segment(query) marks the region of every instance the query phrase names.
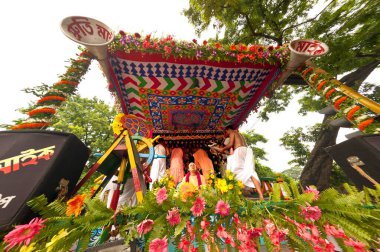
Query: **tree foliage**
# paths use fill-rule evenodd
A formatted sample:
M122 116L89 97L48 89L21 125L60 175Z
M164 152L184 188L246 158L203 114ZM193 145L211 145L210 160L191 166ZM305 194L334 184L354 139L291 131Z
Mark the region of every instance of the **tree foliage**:
M191 0L189 8L184 12L199 34L212 24L221 31L224 29L224 38L227 42L258 43L266 44L274 42L280 44L287 42L297 37L318 39L326 43L330 49L327 55L315 60L317 65L334 75L346 74L341 81L370 97L379 97L379 87L363 82L373 70L377 68L380 63L380 22L378 16L380 6L376 1L362 0L322 1L285 1L275 0L271 1L227 0L220 1L210 0ZM293 160L297 165L306 164L304 176L309 178L322 175L331 172L332 160L323 150L325 146L334 144L339 128L327 127L332 118L325 116L323 122L325 122L316 141L315 146L307 162L307 153L303 144L296 144L289 134L283 137L294 144L293 152L299 157ZM264 99L261 103L264 107L260 113L261 119L268 120L270 113L284 111L295 94L301 93L303 97L298 100L301 105L300 114L304 115L311 111L318 111L328 104L309 88L303 87L290 88L284 87L275 91L271 99ZM318 171L320 166L325 167L323 172ZM317 2L320 10L313 8ZM318 187L323 190L328 183ZM325 180L321 177L313 182ZM292 132L297 135L302 132Z
M299 28L306 23L310 22L307 16L309 9L311 9L317 1L313 0L308 1L300 0L272 1L254 0L191 0L189 9L184 10L184 14L195 27L197 33L199 34L205 30L211 25L220 30L224 29L224 39L231 42L256 43L271 43L275 42L280 45L287 41L291 40L297 33Z
M257 173L260 178L267 177L271 177L275 179L276 175L271 168L262 164L261 161L267 160L265 150L257 146L259 142L266 143L267 139L262 135L254 132L254 130L249 130L249 131L242 133L246 141L248 146L253 149L255 162L255 169Z
M108 149L114 139L111 124L114 118L117 113L115 108L108 105L103 101L95 97L91 99L85 98L78 96L72 96L58 111L56 117L57 121L53 124L52 128L57 131L68 132L74 134L91 150L90 163L93 163L97 158L93 155L96 153L102 153Z

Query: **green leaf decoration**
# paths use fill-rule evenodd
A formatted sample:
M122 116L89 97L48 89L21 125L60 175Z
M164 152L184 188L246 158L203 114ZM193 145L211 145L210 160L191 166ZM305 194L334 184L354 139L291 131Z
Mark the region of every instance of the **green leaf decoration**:
M176 236L180 235L183 230L185 227L188 220L190 220L190 216L181 216L181 220L180 224L178 224L175 228L174 236L176 237Z

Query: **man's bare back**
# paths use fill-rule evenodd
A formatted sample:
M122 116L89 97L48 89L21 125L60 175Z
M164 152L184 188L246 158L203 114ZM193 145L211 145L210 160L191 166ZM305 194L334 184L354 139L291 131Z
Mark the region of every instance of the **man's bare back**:
M231 130L229 133L230 144L232 144L233 150L237 149L238 147L245 146L245 147L247 146L246 142L244 138L239 132L235 130Z

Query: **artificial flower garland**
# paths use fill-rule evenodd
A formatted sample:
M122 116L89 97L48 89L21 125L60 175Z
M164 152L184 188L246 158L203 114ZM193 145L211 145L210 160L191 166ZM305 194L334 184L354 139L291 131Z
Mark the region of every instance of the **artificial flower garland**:
M76 92L77 87L90 65L93 56L87 51L83 51L78 55L78 59L70 59L71 63L71 66L67 68L66 73L60 76L60 80L53 85L36 103L27 113L29 117L20 123L11 127L12 130L29 129L44 129L51 125L51 120L55 114L58 107L72 94Z
M248 62L260 64L280 64L281 66L285 66L289 59L289 50L286 45L282 46L270 46L237 44L223 45L219 42L212 42L204 41L200 45L194 38L191 42L185 41L177 41L170 35L164 38L153 38L150 34L143 36L138 33L130 34L126 33L123 31L119 31L119 33L115 35L114 41L110 44L109 49L111 52L124 51L128 53L132 51L137 51L142 53L159 54L163 55L163 57L186 58L208 61L223 62Z
M377 240L380 226L377 220L379 189L368 189L363 192L358 192L348 185L343 185L348 194L340 193L334 189L329 189L321 193L313 187L308 187L300 192L296 183L284 184L289 197L288 201L280 198L280 188L278 184L273 185L274 189L268 201L261 202L249 200L242 197L240 184L233 174L227 172L224 178L214 178L208 184L201 187L200 192L197 188L184 186L177 189L169 187L155 187L145 195L144 201L137 206L125 207L115 213L97 199L90 199L84 194L76 195L65 203L59 199L48 204L45 196L40 196L27 203L33 210L41 213L42 217L22 227L17 227L6 236L2 246L27 249L44 250L67 250L73 246L73 242L79 239L84 247L90 240L89 232L95 228L117 224L120 228L120 233L125 239L126 245L133 239L139 238L144 240L145 248L151 251L167 251L170 243L178 249L185 251L197 251L195 244L206 247L208 251L220 251L219 248L243 251L257 251L263 241L268 251L280 251L285 246L300 251L322 251L333 252L335 247L327 236L332 236L343 250L367 251L378 246ZM364 203L372 194L374 201L372 207L368 209ZM23 230L33 230L30 236L16 236ZM39 224L34 228L33 223Z
M298 71L304 79L310 86L314 87L319 94L327 100L333 104L334 108L340 112L344 116L354 125L361 131L368 134L375 134L380 133L380 123L376 121L370 110L357 103L357 101L352 98L345 95L339 89L340 82L330 76L326 73L320 69L304 65L298 69Z

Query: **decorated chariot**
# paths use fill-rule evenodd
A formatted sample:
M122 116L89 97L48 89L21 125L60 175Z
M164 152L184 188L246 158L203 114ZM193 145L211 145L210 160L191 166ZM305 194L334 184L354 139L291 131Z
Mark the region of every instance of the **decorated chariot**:
M222 177L214 173L201 191L186 185L175 189L169 177L162 179L151 192L146 189L143 163L148 164L155 158L164 158L154 153L153 144L159 138L164 138L170 146L181 146L187 148L205 146L211 142L222 144L224 129L231 124L236 129L245 122L252 111L256 111L262 98L271 97L276 88L280 88L291 74L295 73L303 77L307 84L332 104L348 122L367 134L379 133L380 128L376 118L380 108L378 104L358 94L309 62L310 58L328 53L328 46L316 40L301 39L284 46L245 45L241 44L224 45L217 42L177 41L171 36L156 38L149 34L145 35L120 31L116 34L103 23L87 17L73 16L62 20L62 30L66 36L85 47L59 81L55 83L29 114L29 118L15 126L13 130L47 128L57 109L47 105L52 100L63 102L74 92L93 59L98 60L111 92L117 97L122 113L116 116L113 125L115 140L109 148L80 180L66 195L50 202L44 195L31 199L28 204L42 218L36 217L28 224L18 226L4 237L4 250L39 251L83 251L101 247L109 242L110 238L121 237L134 249L157 251L175 250L180 251L276 251L293 249L297 251L334 251L338 250L361 251L379 246L379 203L380 189L378 185L361 192L346 184L344 193L329 189L321 193L311 187L304 190L294 182L287 183L265 180L262 184L268 196L264 202L245 198L241 192L241 184L229 170ZM129 178L138 204L127 204L121 208L117 208L120 192L127 190L126 182ZM96 196L109 182L113 176L117 177L109 209ZM80 191L83 185L92 178L96 170L104 174L91 192ZM217 167L221 166L221 161L216 154L213 160Z

